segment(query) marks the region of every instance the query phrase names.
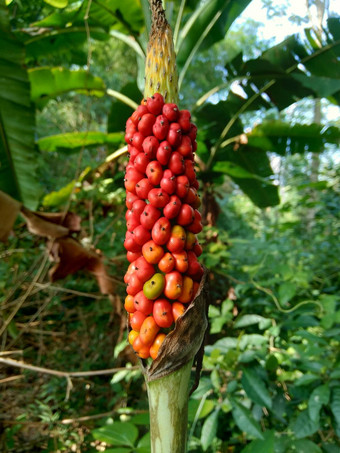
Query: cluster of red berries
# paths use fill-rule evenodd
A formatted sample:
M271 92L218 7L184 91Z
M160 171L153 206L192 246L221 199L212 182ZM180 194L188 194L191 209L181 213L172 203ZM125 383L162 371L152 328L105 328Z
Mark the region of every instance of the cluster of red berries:
M200 205L200 199L197 192L198 184L194 168L194 153L197 147L196 138L197 128L192 122L189 110L179 110L175 103L165 103L161 94L157 93L143 101L127 121L125 139L128 144L129 158L125 176L126 200L127 210L126 214L127 230L124 244L130 264L124 278L127 288L127 295L124 306L129 314L129 341L136 353L142 358L156 358L160 347L167 333L195 296L203 273L203 268L196 258L203 252L196 236L202 229L201 216L197 209Z

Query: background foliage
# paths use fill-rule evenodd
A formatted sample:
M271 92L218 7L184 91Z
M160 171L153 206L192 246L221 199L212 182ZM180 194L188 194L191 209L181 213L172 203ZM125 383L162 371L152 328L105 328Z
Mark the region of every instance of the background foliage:
M189 452L294 453L339 453L340 415L339 184L339 121L329 114L340 101L340 17L326 12L322 29L307 16L290 18L308 28L279 42L260 38L261 22L238 19L251 0L166 2L168 17L174 30L181 86L181 106L190 108L199 131L197 157L205 227L200 239L204 246L203 262L210 270L211 292L210 321L200 385L189 402ZM126 345L125 316L121 309L124 292L123 276L126 265L122 243L125 231L123 179L125 122L143 92L143 63L150 21L147 2L135 0L37 0L26 2L0 0L0 189L25 205L0 253L1 367L1 451L149 452L147 401L142 377L133 353ZM62 237L46 233L45 212L74 213ZM60 376L12 367L4 362L7 357L52 370L85 372L80 376ZM71 260L71 269L66 266L60 247L72 244L84 261ZM270 16L284 15L285 11L268 1L263 3ZM118 368L98 377L93 370ZM49 263L46 249L60 267Z

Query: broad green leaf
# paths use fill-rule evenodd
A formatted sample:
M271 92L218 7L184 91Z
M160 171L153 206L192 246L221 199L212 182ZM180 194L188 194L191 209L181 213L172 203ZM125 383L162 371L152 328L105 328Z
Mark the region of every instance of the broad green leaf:
M75 27L71 27L53 30L49 30L44 33L34 36L27 40L25 44L27 60L37 62L47 57L52 57L58 53L72 60L72 63L77 63L82 65L86 65L86 54L83 50L83 46L87 39L87 32L83 22L81 26ZM110 38L109 36L101 26L91 28L91 39L94 39L104 41ZM70 46L70 42L72 42L72 46Z
M30 86L25 63L25 48L16 38L10 29L9 18L6 8L2 2L0 8L0 124L0 189L7 193L16 199L22 201L29 209L36 209L41 190L38 184L37 175L37 160L38 156L34 144L35 122L34 109L30 99Z
M264 436L261 430L260 425L256 422L252 416L250 411L242 405L237 403L236 401L232 400L232 404L233 408L232 413L234 420L239 429L244 432L251 437L253 437L264 440Z
M329 401L330 395L330 390L328 385L322 385L315 388L310 396L308 403L308 408L309 416L312 421L319 422L319 415L322 405L327 405Z
M241 452L242 453L274 453L274 448L275 436L273 431L267 431L263 433L264 439L262 440L257 440L259 439L254 440L244 448Z
M319 423L311 420L309 417L307 410L304 410L291 422L290 426L293 431L296 438L299 439L310 436L316 432L319 428Z
M298 386L307 386L312 383L320 379L320 376L312 373L307 373L295 380L295 385Z
M237 318L233 325L234 328L239 328L261 323L265 323L263 322L268 321L270 322L271 321L267 319L260 315L254 314L247 314L249 315L244 315Z
M69 151L78 151L84 148L96 147L106 145L119 145L123 140L122 134L116 133L112 133L108 134L103 132L95 131L88 131L86 132L74 132L55 135L44 137L38 140L37 143L41 151L51 152L62 151L66 152Z
M334 144L338 143L340 136L340 129L334 126L325 126L321 124L292 124L279 120L272 120L263 122L254 128L247 134L248 142L245 146L256 147L266 151L274 152L280 155L311 152L323 152L327 143Z
M296 285L292 282L286 281L288 282L283 282L279 287L278 292L279 298L281 305L285 305L286 304L295 296L297 289Z
M68 4L68 0L44 0L45 2L46 3L54 7L59 8L65 8Z
M256 178L256 175L237 165L231 162L223 161L222 162L218 162L214 165L213 170L213 171L220 172L227 174L234 177L241 178Z
M219 408L217 408L208 416L204 422L202 429L201 438L202 447L205 452L208 449L216 435L217 431L218 422Z
M93 27L102 27L108 31L113 25L115 29L128 34L137 35L144 27L142 9L138 0L126 0L123 2L119 0L98 0L90 2L89 17L88 22L91 28L91 38ZM72 2L65 10L54 12L40 21L34 23L35 26L40 27L77 28L84 25L84 17L88 7L89 0L85 0L82 2Z
M197 411L200 405L200 411L198 415L198 419L201 419L207 417L212 411L215 407L216 406L216 402L212 401L213 400L206 399L202 406L200 400L196 400L190 399L189 402L188 412L189 416L189 420L193 421L194 419L197 415Z
M137 449L137 451L141 451L138 449L147 448L148 448L150 452L150 432L147 432L139 441L137 445L138 448Z
M246 334L241 337L239 344L240 349L243 350L250 346L255 347L253 346L259 347L268 342L268 339L262 335L256 334Z
M77 70L73 70L61 67L42 67L38 68L29 69L29 77L31 85L31 100L37 104L43 104L49 99L71 91L97 96L102 96L105 94L106 88L103 81L100 77L94 76L87 71L81 69Z
M201 2L193 13L189 17L186 23L182 28L179 36L177 58L178 65L181 67L186 63L195 46L199 43L199 50L209 47L219 40L223 39L228 29L234 21L250 2L250 0L233 0L226 2L223 0L211 0L208 2ZM205 29L208 32L204 33Z
M104 426L100 428L93 430L92 433L93 437L96 439L114 446L124 446L133 447L136 440L138 436L138 431L135 425L127 422L114 422L113 424Z
M331 400L330 407L335 419L337 424L340 425L340 387L334 387L332 390Z
M310 440L306 439L301 439L297 440L291 441L292 442L286 446L288 446L293 447L295 452L302 453L322 453L322 451L319 446Z
M323 452L328 453L339 453L339 447L336 445L335 444L323 443L322 446Z
M268 408L272 408L272 400L267 388L262 379L257 375L255 370L246 368L243 369L241 382L244 389L250 399L261 406L264 406Z

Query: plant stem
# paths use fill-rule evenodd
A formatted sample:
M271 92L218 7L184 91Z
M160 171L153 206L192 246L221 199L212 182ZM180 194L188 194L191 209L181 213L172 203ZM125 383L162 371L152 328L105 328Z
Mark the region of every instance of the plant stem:
M164 377L147 383L150 417L151 449L151 453L186 453L187 433L189 385L192 360L180 369Z

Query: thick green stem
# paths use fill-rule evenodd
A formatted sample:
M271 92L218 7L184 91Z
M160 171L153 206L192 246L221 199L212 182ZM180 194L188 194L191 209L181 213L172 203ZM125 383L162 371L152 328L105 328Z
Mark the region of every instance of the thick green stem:
M190 374L192 365L192 360L180 369L166 376L147 383L149 403L151 442L151 453L186 453L188 417L188 405Z

